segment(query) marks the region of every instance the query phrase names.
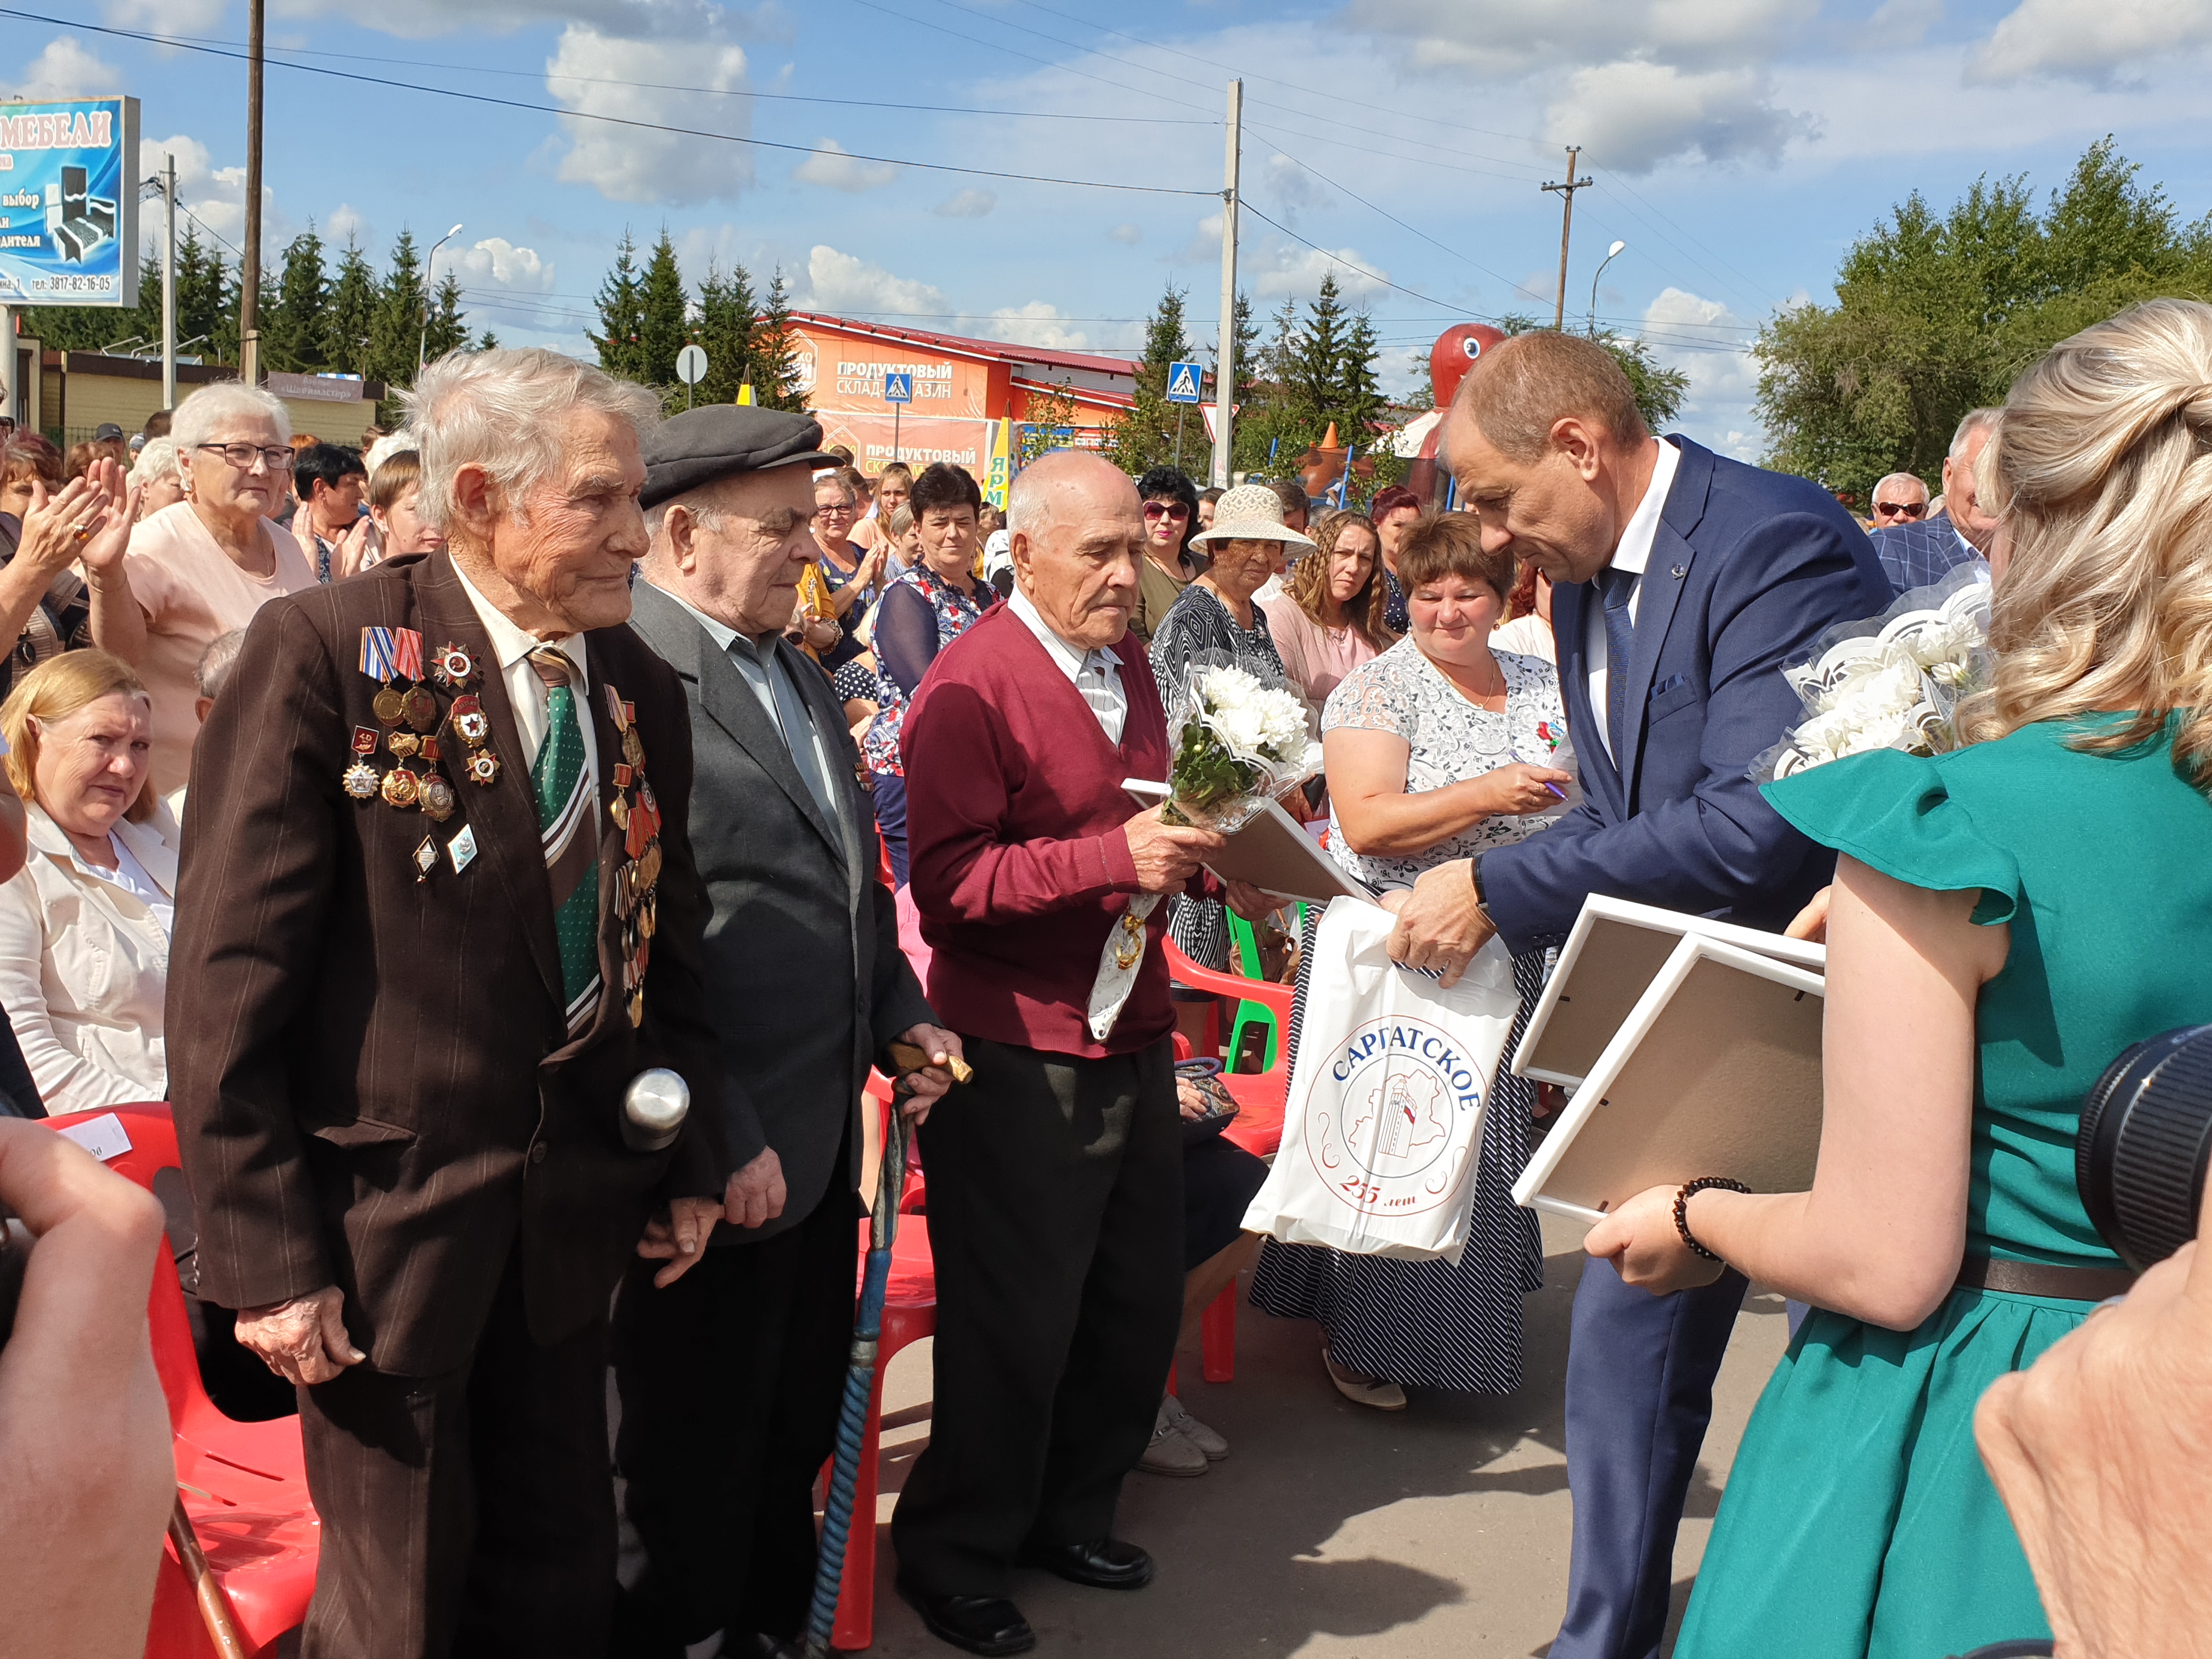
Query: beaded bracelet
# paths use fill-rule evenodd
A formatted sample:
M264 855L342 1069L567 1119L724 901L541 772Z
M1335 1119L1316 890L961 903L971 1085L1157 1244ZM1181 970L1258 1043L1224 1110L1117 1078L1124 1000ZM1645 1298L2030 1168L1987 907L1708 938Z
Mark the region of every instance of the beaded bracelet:
M1686 1206L1690 1198L1698 1192L1709 1189L1723 1189L1748 1194L1752 1190L1741 1182L1724 1177L1703 1177L1686 1182L1679 1190L1674 1203L1674 1218L1678 1231L1686 1247L1698 1255L1709 1261L1720 1261L1723 1259L1700 1243L1692 1233L1686 1220Z

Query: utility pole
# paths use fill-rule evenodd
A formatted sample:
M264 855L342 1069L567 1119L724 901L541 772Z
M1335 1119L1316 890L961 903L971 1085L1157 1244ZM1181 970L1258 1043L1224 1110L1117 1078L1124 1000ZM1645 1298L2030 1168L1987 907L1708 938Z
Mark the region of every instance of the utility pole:
M1569 163L1565 182L1547 182L1540 188L1546 191L1559 191L1563 197L1563 222L1559 272L1554 325L1555 331L1564 327L1564 300L1567 275L1571 235L1572 198L1577 190L1592 185L1595 180L1587 175L1577 179L1574 172L1579 156L1579 146L1567 147ZM262 0L253 0L257 7Z
M1228 489L1231 480L1237 362L1236 313L1237 230L1241 143L1242 79L1228 83L1222 248L1222 279L1218 348L1217 355L1217 416L1211 482L1215 488Z
M257 386L260 380L258 303L260 280L264 45L265 0L249 0L248 121L244 234L241 261L240 369L242 382Z
M166 155L162 180L165 206L162 308L162 408L173 411L176 405L177 329L176 325L176 222L177 188L173 155Z

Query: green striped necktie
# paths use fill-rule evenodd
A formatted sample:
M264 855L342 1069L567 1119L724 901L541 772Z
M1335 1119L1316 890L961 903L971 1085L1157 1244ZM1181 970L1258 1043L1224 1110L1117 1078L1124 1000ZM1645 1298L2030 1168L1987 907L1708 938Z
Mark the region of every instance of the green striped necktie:
M593 783L586 768L572 662L564 652L548 645L532 651L528 661L548 689L548 727L532 771L544 857L550 875L564 990L567 996L566 1024L572 1037L589 1025L598 1006L600 982L598 957L599 886Z

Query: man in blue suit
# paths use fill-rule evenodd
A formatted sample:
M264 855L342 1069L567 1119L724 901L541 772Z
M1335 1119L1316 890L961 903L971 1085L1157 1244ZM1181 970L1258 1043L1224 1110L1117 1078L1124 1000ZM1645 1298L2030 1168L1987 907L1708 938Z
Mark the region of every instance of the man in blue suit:
M1816 483L1730 462L1684 439L1650 436L1620 368L1600 345L1569 334L1520 335L1486 353L1464 380L1442 434L1445 460L1491 545L1505 547L1552 579L1559 674L1585 799L1549 831L1425 873L1400 908L1391 954L1453 981L1492 932L1518 951L1565 935L1593 892L1779 931L1831 877L1833 859L1773 812L1746 774L1803 710L1779 667L1831 626L1879 613L1890 601L1889 585L1857 523ZM1575 1303L1567 1382L1567 1455L1576 1520L1567 1613L1551 1659L1647 1659L1658 1652L1668 1607L1674 1538L1711 1412L1711 1392L1747 1283L1733 1271L1703 1288L1657 1297L1624 1285L1609 1259L1587 1263Z
M1936 583L1958 564L1985 556L1996 520L1979 507L1976 475L1977 462L2002 415L2000 409L1983 408L1970 411L1959 424L1942 468L1944 509L1920 521L1906 521L1876 527L1870 534L1876 553L1895 595Z

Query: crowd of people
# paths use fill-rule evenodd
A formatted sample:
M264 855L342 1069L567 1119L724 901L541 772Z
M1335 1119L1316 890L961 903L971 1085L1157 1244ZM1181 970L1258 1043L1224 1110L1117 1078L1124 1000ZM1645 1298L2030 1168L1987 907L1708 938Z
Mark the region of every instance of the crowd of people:
M1127 1475L1200 1475L1231 1447L1167 1390L1177 1342L1248 1266L1256 1308L1315 1323L1328 1384L1357 1407L1402 1412L1426 1389L1504 1394L1522 1386L1522 1303L1546 1272L1536 1221L1510 1194L1542 1130L1537 1089L1506 1073L1489 1089L1459 1258L1411 1261L1258 1239L1241 1226L1263 1163L1185 1124L1212 1109L1174 1059L1217 1028L1164 948L1227 969L1233 915L1294 936L1293 1068L1314 974L1316 918L1206 868L1223 838L1132 799L1124 781L1167 778L1194 669L1233 663L1303 700L1325 764L1285 805L1395 918L1391 954L1449 987L1492 936L1510 951L1525 1027L1556 947L1594 893L1827 941L1825 1121L1810 1190L1755 1194L1708 1179L1637 1194L1589 1231L1565 1381L1574 1550L1555 1659L1641 1659L1661 1650L1678 1528L1735 1315L1753 1279L1809 1307L1745 1435L1676 1652L1929 1656L2057 1632L2063 1653L2191 1652L2203 1581L2148 1516L2211 1438L2212 1273L2190 1253L2136 1285L2075 1193L2072 1148L2084 1092L2130 1042L2212 1018L2212 699L2202 635L2212 591L2212 307L2156 301L2064 342L1960 428L1940 480L1882 479L1871 535L1821 489L1649 430L1613 357L1575 336L1531 332L1484 354L1444 418L1450 507L1391 486L1358 510L1260 479L1221 490L1070 451L1024 468L1000 515L959 466L858 471L806 416L740 406L661 417L650 394L547 351L457 353L424 371L403 427L358 448L295 434L283 402L245 385L203 386L139 436L0 445L0 630L8 632L0 818L0 1105L24 1118L167 1098L191 1189L203 1363L250 1355L292 1390L323 1536L307 1655L676 1655L721 1632L724 1654L793 1651L816 1569L814 1478L832 1449L852 1316L854 1235L883 1125L863 1087L879 1071L915 1128L939 1297L931 1433L893 1516L898 1587L936 1637L978 1655L1027 1650L1017 1569L1127 1591L1155 1567L1114 1525ZM1751 768L1802 711L1782 665L1969 560L1993 579L1992 676L1961 711L1966 746L1934 757L1881 750L1760 786ZM50 1259L150 1249L158 1224L50 1144L0 1124L0 1185ZM624 1090L658 1066L689 1085L673 1139L635 1133ZM621 1407L612 1456L644 1565L617 1582L606 1376ZM2175 1570L2118 1598L2095 1571L2132 1542ZM2065 801L2098 803L2105 855L2085 863ZM93 1383L131 1447L146 1409ZM2203 1505L2180 1500L2168 1520L2207 1548ZM104 1244L63 1219L110 1206Z

